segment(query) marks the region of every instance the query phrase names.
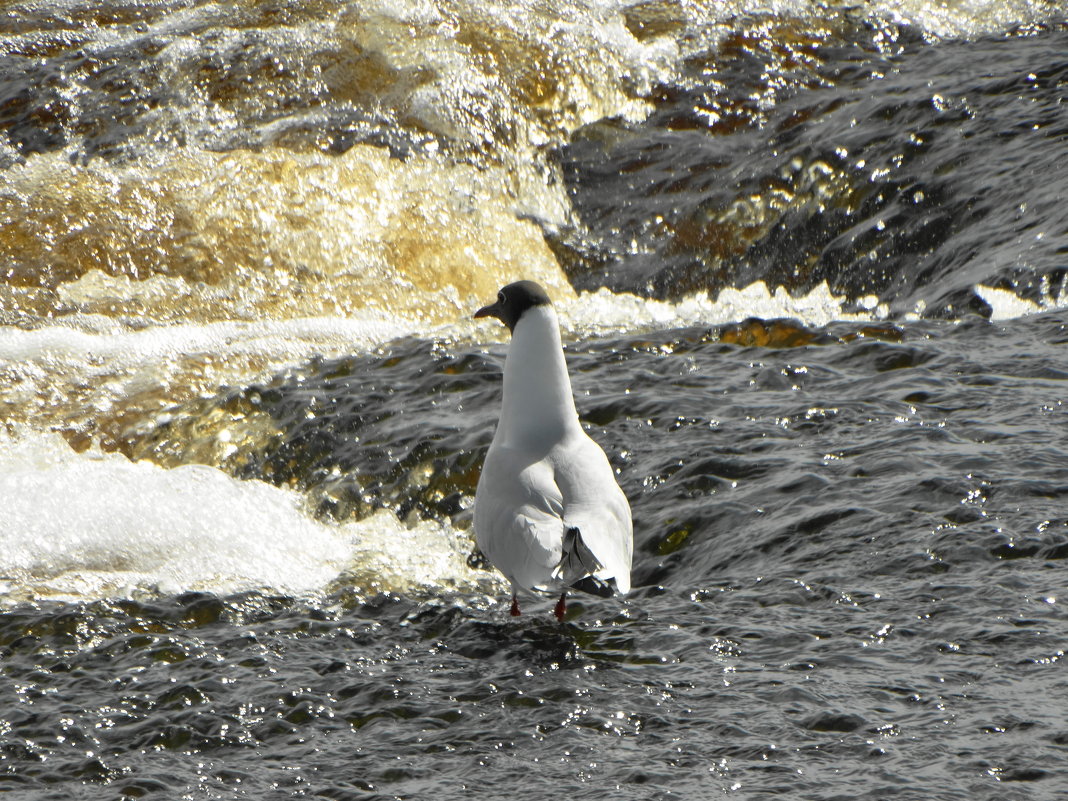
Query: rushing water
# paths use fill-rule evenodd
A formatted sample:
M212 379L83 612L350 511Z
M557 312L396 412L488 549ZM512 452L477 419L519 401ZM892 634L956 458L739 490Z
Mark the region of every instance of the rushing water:
M552 798L1055 799L1068 788L1068 623L1063 612L1068 573L1068 45L1064 8L1045 0L847 4L558 0L490 6L459 0L417 2L0 1L0 730L0 788L8 798ZM563 625L545 607L511 619L502 580L473 553L470 505L499 404L507 331L469 318L504 283L524 277L545 283L558 304L580 417L607 452L635 512L635 589L625 600L576 599Z

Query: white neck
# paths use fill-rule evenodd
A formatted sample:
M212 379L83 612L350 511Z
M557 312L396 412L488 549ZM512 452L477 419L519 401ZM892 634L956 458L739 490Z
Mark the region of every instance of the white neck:
M510 443L553 443L571 428L579 425L562 348L557 318L551 306L544 305L528 308L515 326L505 364L503 409L498 431Z

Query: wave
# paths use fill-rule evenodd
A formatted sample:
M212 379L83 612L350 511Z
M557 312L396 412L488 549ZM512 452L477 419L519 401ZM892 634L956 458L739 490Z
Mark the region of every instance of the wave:
M8 171L0 196L0 255L8 266L8 281L1 296L12 321L29 325L76 313L102 314L125 321L158 324L349 314L377 310L438 323L485 296L492 296L520 262L524 274L562 293L570 290L535 224L517 217L500 171L391 159L383 148L360 146L334 157L280 151L215 153L188 150L173 154L163 164L120 167L97 162L82 167L54 154L39 156Z
M1057 182L1035 182L1034 175L1053 175L1068 154L1061 101L1067 73L1068 27L1036 34L930 45L913 34L883 44L863 25L848 45L834 39L829 28L787 28L768 41L768 22L756 21L730 47L711 48L692 63L686 81L662 89L654 112L640 126L605 120L578 131L560 157L578 223L553 234L554 248L578 289L604 287L660 298L744 286L759 280L800 294L823 282L851 300L874 294L898 317L914 314L952 318L992 312L975 288L979 283L1011 291L1034 304L1063 291L1068 273L1063 236L1068 220ZM980 75L970 68L977 61L988 65Z
M467 567L468 544L465 535L437 522L419 521L407 526L387 511L341 526L318 521L304 513L302 495L257 480L241 481L207 465L185 465L168 470L146 461L132 462L120 455L89 451L76 455L59 436L30 435L4 441L0 450L0 496L5 498L5 513L0 523L0 582L6 602L34 599L80 599L194 591L228 594L254 590L293 595L320 593L339 587L364 594L493 589L492 578Z
M813 244L852 236L841 261L866 248L883 259L909 258L911 244L941 225L938 215L878 247L863 224L878 213L893 232L895 207L917 197L915 182L889 168L896 157L933 147L916 113L894 114L896 78L930 69L934 42L966 37L936 51L956 55L937 67L956 77L977 58L1003 63L978 37L1028 26L1051 32L1056 10L1037 2L872 4L864 10L798 1L778 4L773 13L752 3L519 3L503 15L464 0L413 5L385 1L369 4L112 4L32 4L0 33L0 71L16 76L0 98L0 125L7 136L0 191L0 255L8 266L0 303L0 321L29 326L85 312L151 324L343 314L374 306L434 321L518 275L540 279L560 292L601 287L667 298L764 281L797 294L826 279L838 294L885 296L897 269L852 264L851 279L782 257L793 247L811 260ZM654 176L652 199L583 179L582 144L615 125L616 151L590 157L633 180L633 153L618 153L621 138L640 150L662 132L686 145L653 166L683 169L685 176ZM889 125L897 138L873 156L859 141L825 148L829 126L847 126L851 102L873 88L891 87L863 136L876 143ZM967 86L955 84L939 119L987 113L981 99L962 101ZM1057 92L1057 66L1039 71L1026 101ZM922 184L926 205L964 203L936 181ZM813 209L846 211L810 230ZM929 93L901 104L939 109ZM846 106L821 93L832 87L846 93ZM926 308L945 306L935 286ZM596 201L608 201L613 212L599 215ZM718 169L727 152L733 167Z
M507 337L506 329L472 320L473 311L496 296L496 285L489 285L453 304L418 310L359 309L344 317L305 317L262 321L176 322L169 325L134 325L103 314L81 313L64 317L61 324L25 330L11 326L0 328L0 404L8 424L61 432L79 450L94 441L110 449L159 423L174 406L214 394L220 386L265 382L288 366L352 354L369 354L405 337L448 343L499 343ZM606 290L576 294L567 289L554 293L564 335L567 340L699 325L715 326L751 317L796 319L802 325L821 327L834 320L871 321L885 318L887 309L873 296L862 300L862 305L851 304L822 285L799 297L759 282L739 290L725 290L714 298L704 291L675 301L659 301ZM410 295L424 303L434 293L412 290ZM182 297L164 297L164 301L180 310Z

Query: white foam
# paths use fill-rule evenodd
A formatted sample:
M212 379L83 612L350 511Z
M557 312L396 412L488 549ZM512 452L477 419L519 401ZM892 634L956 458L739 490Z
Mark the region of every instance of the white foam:
M1020 297L1010 290L991 287L981 284L975 285L975 291L992 309L991 319L996 321L1012 319L1062 308L1068 307L1068 283L1055 293L1051 291L1047 281L1044 281L1041 293L1037 302Z
M367 311L351 318L329 317L263 321L255 323L233 322L157 325L136 330L101 315L75 315L55 325L31 330L0 326L0 408L8 406L10 418L39 428L80 427L96 416L132 399L146 413L203 393L213 394L221 384L261 381L287 366L306 361L316 355L331 357L355 351L366 351L419 328L418 321Z
M868 6L869 16L881 16L892 20L916 26L928 34L940 38L972 38L987 34L1002 33L1020 25L1050 21L1057 18L1056 4L1037 0L943 0L937 4L926 0L877 0Z
M368 310L351 317L322 317L239 322L158 325L135 329L102 315L72 315L55 325L31 330L0 326L0 364L69 362L70 366L101 364L116 372L200 353L210 354L223 361L239 357L271 360L272 364L292 363L315 354L328 356L351 352L366 352L404 335L480 338L486 327L462 312L455 321L428 327L423 320ZM676 301L662 301L603 289L555 300L560 319L568 331L592 333L735 322L750 317L792 317L814 327L838 320L866 320L886 317L888 308L871 297L860 304L865 312L844 312L845 297L834 294L825 282L797 298L780 286L772 290L761 280L741 289L726 288L713 300L707 292L693 294Z
M42 431L56 427L90 431L101 424L101 414L147 420L155 413L201 394L213 395L221 385L243 385L267 379L283 369L316 356L327 358L372 351L405 335L459 342L505 341L507 329L470 318L477 305L494 299L490 296L436 325L415 317L366 309L350 317L322 317L239 322L157 324L135 329L106 315L73 314L50 326L29 330L0 326L0 407L8 406L9 418ZM793 317L810 326L822 326L833 320L868 320L886 317L887 309L874 298L859 312L843 311L844 299L822 284L803 296L794 297L781 287L771 291L762 281L741 289L725 289L714 300L705 292L674 301L659 301L604 289L578 296L553 292L565 335L574 338L695 325L716 325L752 317ZM518 272L507 281L528 277Z
M795 297L780 286L771 291L762 280L741 289L723 289L714 300L706 292L693 294L675 302L653 300L629 294L616 294L604 289L580 295L577 299L557 304L563 326L571 334L577 336L625 331L629 332L698 325L716 325L740 321L749 317L772 318L795 318L807 325L819 327L834 321L868 321L886 318L889 309L875 298L866 298L860 305L864 311L854 312L844 310L845 297L833 294L825 281L804 295Z
M0 326L0 361L67 360L82 362L106 360L116 366L134 366L148 359L163 359L197 353L211 353L220 357L277 355L299 357L311 352L334 350L344 346L373 347L416 329L419 321L369 311L351 318L325 317L272 320L253 323L235 322L159 325L136 329L100 315L81 315L65 318L57 325L30 330Z
M5 600L51 598L74 599L122 596L143 592L207 591L224 594L247 590L300 594L319 592L343 575L360 590L427 591L475 586L483 578L466 567L465 536L442 524L424 523L408 528L387 511L344 527L322 523L304 513L300 494L257 481L240 481L208 466L188 465L168 470L147 462L133 463L119 455L91 451L76 455L59 436L37 434L0 440L0 494L5 512L0 519L0 582Z

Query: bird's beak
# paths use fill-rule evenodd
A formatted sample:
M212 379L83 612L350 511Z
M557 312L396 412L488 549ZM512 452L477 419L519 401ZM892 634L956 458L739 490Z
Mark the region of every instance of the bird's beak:
M496 303L483 307L477 310L473 316L474 318L493 317L500 319L500 309L499 304Z

